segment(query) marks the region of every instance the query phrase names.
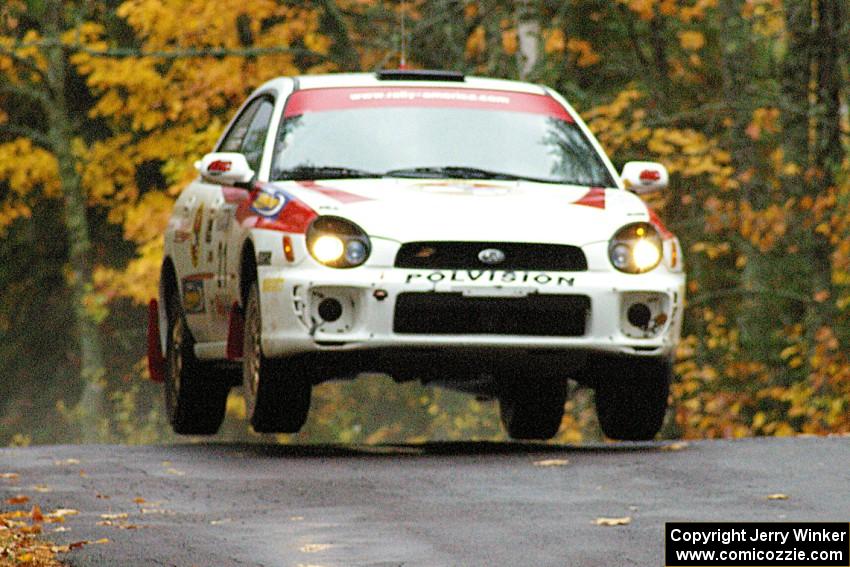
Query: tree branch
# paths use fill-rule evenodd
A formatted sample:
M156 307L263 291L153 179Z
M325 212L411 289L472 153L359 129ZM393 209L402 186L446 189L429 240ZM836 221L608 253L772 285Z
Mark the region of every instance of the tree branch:
M4 84L0 84L0 95L10 95L24 97L36 102L42 105L43 109L46 109L51 103L50 97L44 92L25 84L15 84L8 83Z
M327 56L306 48L278 46L233 48L219 47L210 47L188 48L168 50L147 50L135 48L118 48L96 49L77 43L66 44L52 39L16 43L13 50L0 45L0 55L5 55L11 57L23 65L34 65L31 61L21 57L15 53L14 49L34 47L41 48L54 47L61 44L68 52L77 52L99 57L149 57L170 59L191 58L197 57L254 56L285 53L313 56L327 60ZM33 70L45 76L36 66Z
M53 145L49 138L43 133L29 127L16 124L6 123L4 124L0 124L0 137L4 134L8 134L19 137L24 137L29 139L45 149L53 152Z
M111 48L104 50L98 50L79 45L68 45L67 48L71 51L79 52L98 57L113 57L117 58L134 57L147 57L169 59L176 59L206 57L223 57L230 56L245 57L288 53L300 55L308 55L327 60L327 56L312 50L304 48L295 48L279 46L261 47L230 48L214 47L148 51L134 48Z

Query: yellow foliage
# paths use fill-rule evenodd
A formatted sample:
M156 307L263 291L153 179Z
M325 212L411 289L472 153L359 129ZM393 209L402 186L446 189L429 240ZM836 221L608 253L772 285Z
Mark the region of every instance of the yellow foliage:
M678 33L680 45L685 49L695 51L702 49L705 44L705 37L701 32L692 30L688 31L682 31Z
M647 21L652 20L655 16L655 12L654 8L655 4L655 0L618 0L619 3L624 4L633 12L637 14L641 19Z
M517 52L518 48L518 40L517 31L514 29L503 30L501 38L502 40L502 47L505 52L509 55L513 55Z
M588 41L574 38L570 38L568 41L566 46L569 51L577 56L576 64L580 67L586 67L598 64L601 58L598 53L594 51L591 45Z
M468 58L476 58L482 54L483 54L486 49L486 33L483 26L479 25L473 31L467 39L465 53Z
M546 54L561 53L566 49L566 42L564 34L562 30L556 28L554 29L544 30L543 34L544 42L544 51Z
M50 153L33 145L32 141L26 138L18 138L13 141L5 144L0 144L0 179L7 182L11 190L19 195L25 195L39 187L49 195L54 195L58 194L60 187L58 172L58 165L54 156Z

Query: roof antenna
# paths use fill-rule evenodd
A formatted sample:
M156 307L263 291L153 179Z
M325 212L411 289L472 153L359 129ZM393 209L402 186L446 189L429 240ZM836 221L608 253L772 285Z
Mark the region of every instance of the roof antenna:
M400 53L399 69L403 70L407 69L406 56L406 32L405 28L406 20L406 0L401 0L401 5L400 24L401 30Z

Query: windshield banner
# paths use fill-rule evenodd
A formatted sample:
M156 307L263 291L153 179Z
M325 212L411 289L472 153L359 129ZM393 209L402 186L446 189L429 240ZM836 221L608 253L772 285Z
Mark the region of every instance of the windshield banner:
M396 88L332 88L300 90L292 94L287 101L284 113L285 117L297 116L307 112L315 112L364 108L376 108L405 106L412 107L433 107L494 110L542 114L570 122L574 122L566 111L552 96L506 91L475 89L459 89L428 87L414 87L408 88L398 87Z

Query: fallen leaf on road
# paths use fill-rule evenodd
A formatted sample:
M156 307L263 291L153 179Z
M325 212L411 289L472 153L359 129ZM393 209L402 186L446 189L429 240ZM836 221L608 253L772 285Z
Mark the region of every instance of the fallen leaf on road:
M107 520L127 519L130 515L126 513L109 513L107 514L100 514L100 518Z
M781 493L776 493L772 494L769 494L767 497L768 500L788 500L789 496L785 494Z
M180 470L173 468L167 468L166 473L178 476L184 476L186 473Z
M54 461L54 464L58 466L67 465L76 465L81 463L78 459L70 458L68 459L62 460L58 460Z
M36 505L34 505L31 511L31 517L33 522L40 523L44 521L44 517L40 508Z
M291 521L300 521L304 520L304 517L302 516L292 516L288 519Z
M62 526L60 526L54 529L51 531L60 533L70 531L69 528Z
M298 550L304 553L317 553L323 551L332 547L332 544L307 544L303 546Z
M45 493L51 492L51 490L48 486L39 484L41 485L35 485L31 488L36 492L43 493Z
M19 505L28 503L30 499L27 495L18 495L17 496L11 497L6 500L7 505Z
M675 442L661 446L660 449L662 451L680 451L685 449L689 446L689 442L679 441Z
M112 498L108 495L98 493L95 495L97 499L108 499Z
M47 515L50 517L63 518L67 516L74 516L79 514L79 511L74 509L58 509Z
M36 525L29 526L23 525L25 526L20 527L19 532L27 534L39 534L42 532L42 528L40 524L34 524Z
M16 473L0 473L0 479L7 479L14 480L19 478L19 475Z
M229 523L232 521L230 518L224 518L222 519L209 521L211 525L219 525Z
M95 523L99 526L114 527L119 529L130 530L134 530L139 528L139 525L131 524L126 522L118 521L107 520L103 520Z
M631 523L631 517L625 516L627 517L615 517L611 518L605 517L600 517L596 519L593 523L598 526L620 526L627 525Z
M146 503L146 500L144 498L138 497L133 499L133 502L137 504L142 504Z
M544 460L540 460L533 462L534 466L541 467L551 467L564 466L570 463L567 459L546 459Z

